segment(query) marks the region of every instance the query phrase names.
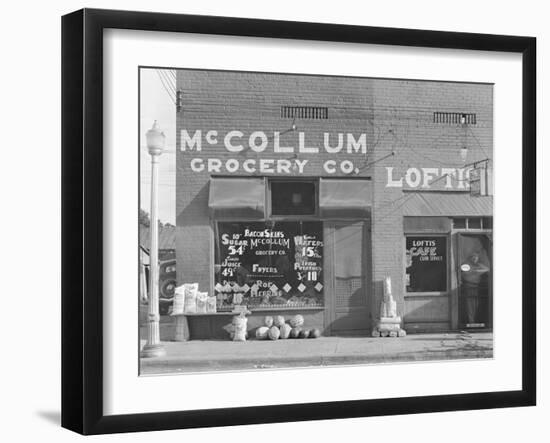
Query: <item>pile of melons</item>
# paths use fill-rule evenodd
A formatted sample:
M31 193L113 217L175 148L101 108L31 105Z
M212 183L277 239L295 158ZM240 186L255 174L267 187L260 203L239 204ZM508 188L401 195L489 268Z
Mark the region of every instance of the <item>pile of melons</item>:
M266 316L264 319L264 326L261 326L256 329L256 338L261 340L266 339L272 340L294 338L317 338L321 335L320 330L316 328L310 329L303 328L304 322L303 316L298 314L294 316L286 323L284 317L280 315L274 317L270 316Z

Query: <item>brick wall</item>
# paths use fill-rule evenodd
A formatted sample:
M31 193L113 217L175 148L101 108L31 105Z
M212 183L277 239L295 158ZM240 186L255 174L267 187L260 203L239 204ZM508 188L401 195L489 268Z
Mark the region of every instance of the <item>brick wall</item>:
M492 86L483 84L425 82L421 81L395 81L377 80L374 84L374 120L380 134L379 141L374 150L374 158L381 158L394 151L395 155L382 162L377 163L373 173L374 199L372 231L373 259L373 279L375 290L373 308L377 307L383 295L382 281L386 275L392 278L393 291L396 295L399 313L404 313L404 242L402 208L412 194L393 187L387 187L387 167L393 167L398 177L410 167L461 168L465 162L460 158L459 151L463 145L469 146L466 164L492 156ZM434 111L470 113L477 113L477 123L466 128L456 125L433 123ZM453 179L453 190L459 189L460 182ZM437 189L444 189L445 179L438 183ZM448 299L441 302L448 303Z
M330 175L323 172L323 165L327 160L352 161L359 171L352 176L367 177L372 173L363 167L371 158L361 153L347 154L345 137L343 152L336 154L329 154L323 150L324 132L331 133L331 144L336 146L339 134L353 133L358 140L361 134L366 134L366 146L371 145L374 132L372 124L372 88L369 81L362 79L350 79L301 76L286 76L207 71L177 71L177 88L183 90L183 110L177 116L177 178L176 205L178 282L198 281L201 288L212 290L212 266L211 261L212 237L207 204L209 172L195 173L190 168L191 159L199 157L206 160L214 158L223 160L236 159L241 163L248 159L258 160L262 158L308 161L303 174L292 168L287 176L311 176ZM304 133L306 147L319 149L319 154L273 153L273 133L289 131L294 119L281 118L281 106L308 106L329 107L329 119L296 119L297 130L288 132L280 137L280 145L299 147L299 132ZM247 144L248 136L255 131L263 131L270 137L267 149L261 155L249 149L239 153L228 152L223 145L223 136L232 129L244 132L243 142ZM200 129L203 134L212 129L218 131L218 145L209 145L203 141L201 151L181 151L182 141L180 137L183 128L192 136ZM220 175L245 176L259 175L241 170L231 174L222 169ZM338 169L330 176L347 176Z
M336 176L369 177L373 178L374 202L372 210L372 277L373 283L372 312L376 313L382 293L382 279L391 275L399 312L403 312L404 297L403 266L404 246L403 225L401 208L409 194L396 187L387 187L387 167L392 167L395 177L401 177L409 167L424 168L462 167L464 163L457 154L462 146L468 146L468 162L492 156L492 86L484 84L393 80L181 70L177 72L177 88L183 91L183 111L177 114L177 186L176 195L178 283L197 281L204 290L213 291L213 242L208 209L208 192L209 172L191 172L190 162L193 158L226 160L234 159L241 163L249 159L258 161L263 158L307 161L303 176ZM368 153L347 153L345 148L337 154L329 154L323 150L323 133L329 133L332 146L336 144L339 134L365 134ZM293 119L281 118L281 106L328 107L328 119L296 119L297 131L289 131ZM435 111L477 113L477 124L466 127L432 122ZM298 147L300 132L304 133L306 147L319 149L317 154L273 153L275 131L281 132L281 145ZM182 128L192 135L198 130L203 131L202 151L181 151L182 142L180 135ZM242 130L245 150L238 153L226 151L222 138L230 130ZM258 153L246 148L248 137L253 131L264 131L269 138L266 151ZM351 161L355 169L350 175L339 171L329 174L322 168L326 160ZM218 143L212 146L205 142L204 135L209 129L218 131ZM222 168L220 175L244 176L257 175L240 170L230 174ZM367 167L371 162L389 155L392 151L396 154ZM287 176L299 176L295 168ZM455 188L461 183L453 181Z

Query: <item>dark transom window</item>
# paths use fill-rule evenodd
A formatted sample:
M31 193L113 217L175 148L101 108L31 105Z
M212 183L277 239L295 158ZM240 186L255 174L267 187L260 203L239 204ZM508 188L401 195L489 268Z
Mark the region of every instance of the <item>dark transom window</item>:
M317 211L316 196L316 186L315 182L303 181L283 181L273 180L270 187L271 193L271 212L273 216L290 215L315 215Z

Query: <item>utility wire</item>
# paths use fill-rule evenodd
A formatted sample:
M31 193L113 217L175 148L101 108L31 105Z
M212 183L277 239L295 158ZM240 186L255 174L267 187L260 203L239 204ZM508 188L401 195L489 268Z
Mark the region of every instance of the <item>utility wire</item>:
M159 71L164 78L169 88L174 95L175 97L176 93L175 81L174 79L170 79L170 77L166 71L164 70L160 70L162 71Z
M170 101L176 104L176 100L175 93L173 93L169 86L165 83L165 80L161 73L161 70L156 70L158 76L161 82L163 88L168 95L170 99Z
M177 79L175 70L165 70L165 72L166 72L171 76L174 81Z
M482 151L484 153L485 157L489 158L489 156L483 147L479 140L474 133L471 128L467 125L467 128L479 147Z
M161 70L157 71L163 85L164 89L171 95L169 96L173 97L174 90L170 87L170 82L165 79L167 78L163 75L163 71L159 71Z
M165 84L170 92L170 96L172 97L172 101L175 105L176 104L177 96L175 89L171 84L169 79L168 79L164 76L163 76Z
M404 199L398 206L394 208L384 216L380 218L375 218L378 222L382 221L386 219L393 214L398 210L411 198L417 195L416 191L409 194L404 194L400 197L377 208L375 206L374 211L378 210L382 210L382 208L385 208L398 202L399 200ZM435 180L430 182L430 186L448 177L452 178L452 174L444 174Z

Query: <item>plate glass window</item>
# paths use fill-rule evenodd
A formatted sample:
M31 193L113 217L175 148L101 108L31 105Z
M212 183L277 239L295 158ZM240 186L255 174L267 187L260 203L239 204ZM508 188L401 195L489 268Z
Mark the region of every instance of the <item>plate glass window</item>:
M454 218L453 221L453 228L456 229L466 229L466 218Z
M445 292L447 289L447 241L446 237L429 236L406 236L406 260L405 279L407 292Z
M215 261L215 284L217 295L218 311L231 310L236 305L246 305L251 309L284 306L288 308L323 306L323 236L322 223L318 221L304 221L278 222L269 221L265 222L217 222Z
M481 218L475 217L473 218L469 218L468 221L468 228L471 229L481 229Z

